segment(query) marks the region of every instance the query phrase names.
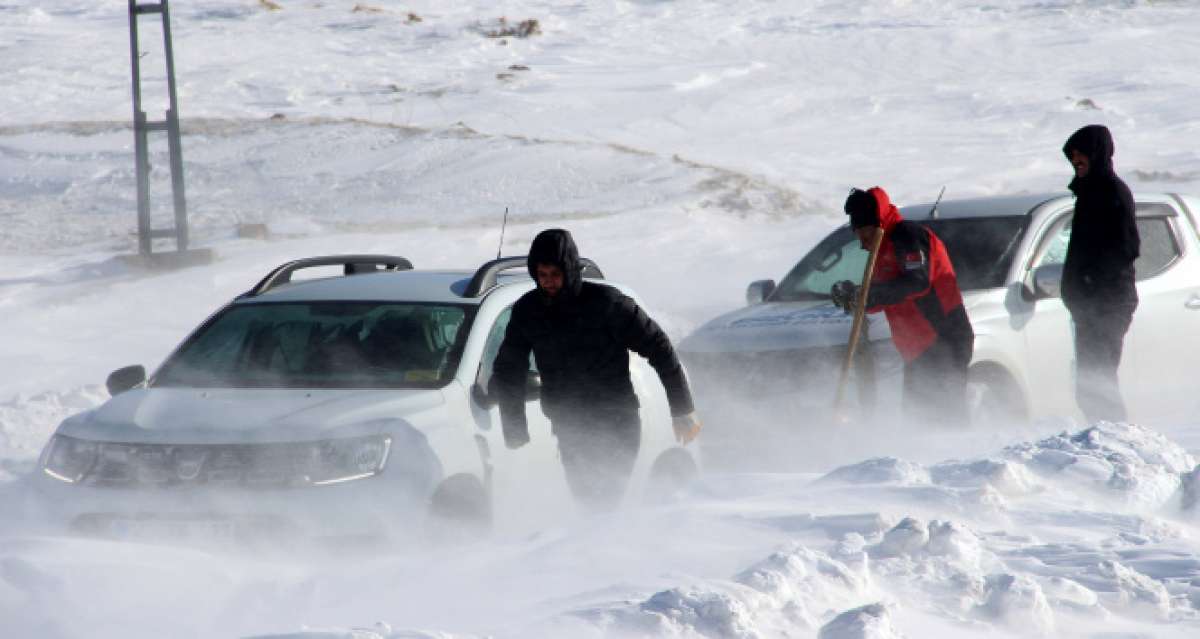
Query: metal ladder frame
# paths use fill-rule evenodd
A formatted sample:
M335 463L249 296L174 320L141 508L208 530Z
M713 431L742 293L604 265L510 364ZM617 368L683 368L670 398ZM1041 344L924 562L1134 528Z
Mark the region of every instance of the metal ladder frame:
M146 256L152 254L152 239L175 237L177 251L184 252L188 245L188 229L178 111L168 4L168 0L140 5L136 0L128 0L129 10L133 102L138 210L138 231L139 253ZM140 15L161 14L169 99L169 107L163 121L149 121L142 107L138 21ZM148 135L151 131L163 131L167 134L175 219L174 229L152 229L150 217Z

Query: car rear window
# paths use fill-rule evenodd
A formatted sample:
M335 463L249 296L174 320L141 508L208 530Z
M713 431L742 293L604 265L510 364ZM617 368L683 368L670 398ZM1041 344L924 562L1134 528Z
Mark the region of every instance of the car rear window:
M244 388L434 388L447 384L456 369L473 307L414 303L314 302L239 304L228 307L194 333L165 364L152 383L157 386Z

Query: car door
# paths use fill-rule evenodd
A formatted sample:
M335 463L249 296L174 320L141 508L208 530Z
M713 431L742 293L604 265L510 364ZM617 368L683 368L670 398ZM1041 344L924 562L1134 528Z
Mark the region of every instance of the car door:
M1125 345L1126 354L1134 357L1139 365L1138 375L1121 377L1122 390L1132 418L1155 419L1194 405L1194 373L1191 369L1200 354L1200 340L1195 337L1200 331L1200 255L1194 243L1195 234L1190 232L1189 221L1165 203L1139 203L1137 225L1141 241L1140 256L1135 264L1139 302Z
M1023 293L1010 297L1009 304L1013 325L1025 335L1025 370L1031 408L1034 415L1078 415L1074 395L1074 352L1073 329L1069 313L1058 296L1037 298ZM1022 273L1023 291L1032 292L1034 274L1039 268L1061 266L1065 260L1071 229L1071 209L1054 213L1040 225L1030 227L1037 236L1031 244L1033 248Z
M531 395L526 402L526 417L531 442L516 450L509 450L504 443L498 406L492 405L477 419L485 429L491 450L493 502L497 512L502 513L511 521L518 520L528 524L546 513L545 506L550 503L564 503L568 496L565 477L558 454L557 441L552 433L550 421L542 411L539 397ZM478 389L487 389L492 375L492 369L511 316L511 305L497 315L488 332L477 376ZM537 373L536 364L530 355L530 372Z

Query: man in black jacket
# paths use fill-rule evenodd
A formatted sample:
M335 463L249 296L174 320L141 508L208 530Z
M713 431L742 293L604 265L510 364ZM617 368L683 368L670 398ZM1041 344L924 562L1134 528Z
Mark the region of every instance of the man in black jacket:
M566 230L552 229L541 232L533 241L528 257L528 271L538 286L516 302L493 368L492 389L498 400L506 445L516 449L529 441L525 412L525 386L531 351L542 379L541 406L551 421L570 488L579 501L593 508L613 508L621 499L640 447L641 431L639 404L629 374L629 350L647 358L665 387L677 439L686 445L700 431L686 377L667 336L629 297L610 286L583 280L579 255L571 236Z
M1062 150L1075 169L1075 177L1069 186L1076 198L1071 235L1063 268L1061 295L1074 323L1076 358L1076 399L1088 420L1126 420L1126 412L1119 390L1117 372L1121 358L1124 337L1138 303L1135 281L1134 262L1139 255L1140 241L1135 219L1135 206L1129 187L1115 174L1112 164L1114 142L1108 129L1100 125L1088 125L1075 132L1064 145Z

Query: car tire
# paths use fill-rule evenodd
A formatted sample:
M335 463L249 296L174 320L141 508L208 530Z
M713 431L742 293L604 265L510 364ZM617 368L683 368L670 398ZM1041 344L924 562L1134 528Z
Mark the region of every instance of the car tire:
M697 465L691 454L682 447L674 447L660 454L651 467L647 487L646 500L651 503L661 503L669 501L676 497L696 480L699 473Z
M1001 427L1016 423L1022 423L1028 421L1028 408L1023 394L1010 373L1000 366L991 364L974 365L968 372L967 392L971 421L974 426Z
M491 530L492 520L492 512L490 495L480 480L472 475L460 474L446 479L438 486L430 500L429 509L429 533L433 539L476 539L484 536Z

